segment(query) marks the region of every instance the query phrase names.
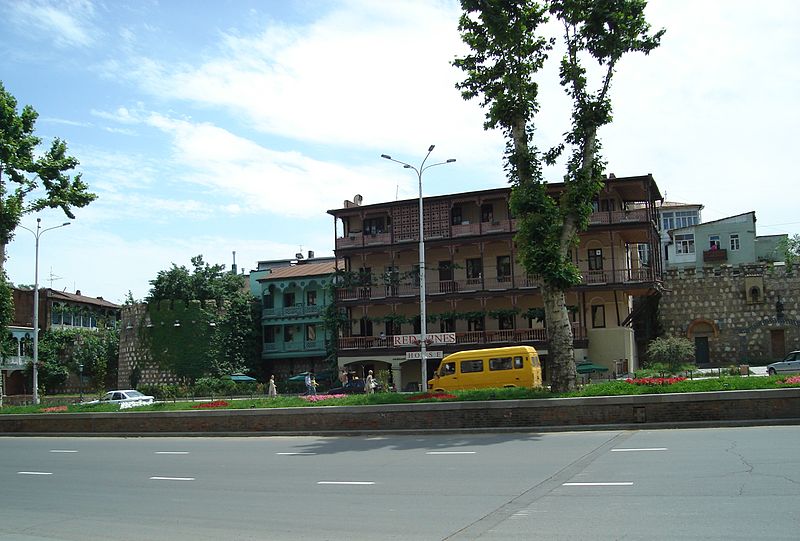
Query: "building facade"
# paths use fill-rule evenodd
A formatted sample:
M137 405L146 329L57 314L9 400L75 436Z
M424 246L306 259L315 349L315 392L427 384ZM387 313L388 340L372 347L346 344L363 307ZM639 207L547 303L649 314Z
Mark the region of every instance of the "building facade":
M669 230L670 241L667 246L668 255L665 268L674 269L693 267L697 269L708 266L753 264L759 262L772 262L781 261L785 259L780 247L787 237L786 234L762 236L756 236L756 213L753 211L717 220Z
M38 328L45 331L62 328L73 328L96 329L100 326L117 327L120 317L120 306L105 300L101 297L89 297L81 294L81 290L71 293L41 287L39 291ZM14 307L14 318L9 328L10 339L12 346L12 354L3 358L0 364L0 371L4 380L3 393L7 395L30 394L32 390L24 375L24 371L33 358L33 319L34 291L14 288L12 292Z
M438 342L428 348L444 355L459 350L522 344L535 346L543 358L547 378L547 350L542 301L537 276L528 274L518 261L513 240L517 225L509 209L509 187L425 198L423 206L427 330ZM335 300L347 323L337 337L339 366L343 368L363 370L389 370L398 388L411 389L421 385L421 362L405 355L416 348L414 340L420 333L419 201L415 199L363 206L347 201L344 208L327 211L334 217L339 278ZM571 253L583 276L583 283L566 293L573 327L576 360L587 358L616 372L635 369L637 360L635 341L631 326L633 297L649 295L658 289L662 275L656 203L662 199L652 175L608 179L596 202L588 230L580 234L580 245ZM554 195L564 189L562 184L547 185ZM427 368L429 375L439 362L429 358Z
M661 252L664 268L668 268L669 260L669 252L668 247L671 242L670 231L677 228L681 228L691 226L702 223L702 209L705 207L701 204L694 204L664 201L658 208L659 221L661 237Z
M259 265L259 270L251 273L251 291L260 299L262 308L261 322L262 326L262 356L265 366L265 373L273 374L280 380L302 371L313 370L319 371L328 367L329 339L324 319L326 311L333 302L332 280L336 267L334 258L314 258L312 253L308 259L299 259L285 265L265 266Z

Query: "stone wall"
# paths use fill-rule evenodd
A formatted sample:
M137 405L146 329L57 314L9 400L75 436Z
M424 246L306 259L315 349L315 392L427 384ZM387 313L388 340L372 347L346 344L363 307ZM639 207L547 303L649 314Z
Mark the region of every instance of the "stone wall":
M664 335L686 337L694 341L696 337L708 337L710 365L725 366L740 363L757 363L778 360L783 349L787 352L800 348L800 273L798 269L788 270L782 265L754 265L707 267L699 270L691 269L669 270L664 273L664 291L659 304L659 318ZM782 303L782 314L778 313L776 304Z
M148 316L148 305L144 303L122 306L120 332L119 357L117 388L125 389L144 384L177 383L177 378L172 374L161 371L153 360L146 339L147 326L150 320ZM137 378L132 378L133 371L137 372Z

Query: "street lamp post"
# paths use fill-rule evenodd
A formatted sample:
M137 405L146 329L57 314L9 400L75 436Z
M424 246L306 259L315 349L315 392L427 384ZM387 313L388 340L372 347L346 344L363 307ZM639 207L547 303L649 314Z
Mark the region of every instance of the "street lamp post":
M35 231L24 226L18 226L32 233L35 238L35 276L33 310L33 364L32 368L33 384L33 400L34 404L39 404L38 381L38 346L39 324L39 299L38 276L39 250L39 239L44 232L70 225L70 221L56 226L41 229L41 219L37 217L37 225Z
M79 363L78 367L79 369L79 386L80 402L83 402L83 370L84 366L83 363Z
M423 197L422 186L422 174L428 169L435 166L442 165L455 162L456 160L452 158L445 161L431 164L426 166L425 163L436 145L430 145L427 153L419 167L415 167L405 162L394 159L390 156L385 154L380 155L383 158L401 164L404 168L413 170L418 175L419 201L419 270L420 292L420 337L421 377L422 381L421 385L422 391L427 391L427 354L426 350L427 342L426 301L425 260L424 235Z

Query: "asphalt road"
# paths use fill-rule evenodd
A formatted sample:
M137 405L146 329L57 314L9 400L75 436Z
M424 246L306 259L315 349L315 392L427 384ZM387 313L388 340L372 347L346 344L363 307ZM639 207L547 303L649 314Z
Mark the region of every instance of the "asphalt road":
M704 539L798 539L800 530L800 426L555 433L363 437L157 438L0 438L0 540L249 540L328 539L332 540L435 539L594 539Z

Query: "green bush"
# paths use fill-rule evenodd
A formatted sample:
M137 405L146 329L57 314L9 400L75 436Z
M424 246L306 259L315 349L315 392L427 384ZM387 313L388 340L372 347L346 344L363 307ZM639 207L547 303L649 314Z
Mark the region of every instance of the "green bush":
M695 348L693 343L686 338L674 337L655 338L647 347L648 367L652 367L656 365L668 368L664 371L673 374L680 372L684 365L695 360Z

